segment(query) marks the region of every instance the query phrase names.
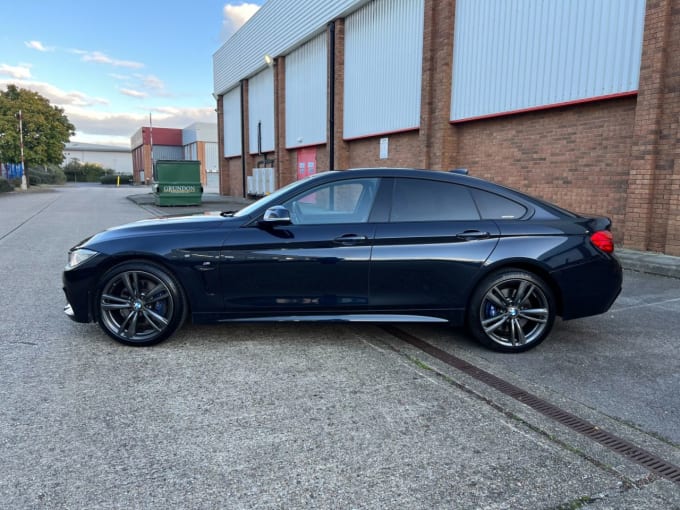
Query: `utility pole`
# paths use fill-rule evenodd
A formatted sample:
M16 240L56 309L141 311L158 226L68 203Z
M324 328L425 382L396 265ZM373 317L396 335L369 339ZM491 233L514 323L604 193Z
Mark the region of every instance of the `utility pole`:
M22 169L21 190L28 190L28 184L29 180L27 177L27 169L25 163L24 153L23 130L23 125L22 110L19 110L18 117L19 123L20 145L20 150Z

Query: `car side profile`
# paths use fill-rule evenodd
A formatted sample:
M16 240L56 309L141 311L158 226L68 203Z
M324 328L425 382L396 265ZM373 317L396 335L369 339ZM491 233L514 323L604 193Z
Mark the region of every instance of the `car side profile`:
M566 320L605 313L621 291L622 270L615 256L609 218L580 216L525 194L479 179L453 172L382 168L326 172L295 182L235 213L225 212L144 220L103 231L71 248L63 277L67 315L77 322L97 321L104 332L121 343L139 346L153 345L171 336L189 316L194 323L301 320L312 321L443 322L466 327L474 338L491 349L517 353L539 345L550 333L557 315Z

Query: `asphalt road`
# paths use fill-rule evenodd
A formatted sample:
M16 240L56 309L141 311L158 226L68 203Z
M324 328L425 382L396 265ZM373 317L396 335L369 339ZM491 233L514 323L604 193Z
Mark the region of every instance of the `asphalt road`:
M0 508L552 508L680 508L680 486L660 477L371 325L255 324L204 326L187 325L172 339L154 348L136 349L115 344L94 325L73 324L62 313L61 273L69 247L102 228L152 215L126 198L131 188L66 187L50 192L0 194L0 375ZM603 316L561 323L543 345L523 355L502 355L481 349L460 331L431 326L408 326L405 330L680 466L680 380L679 375L680 281L626 272L624 292L611 311Z

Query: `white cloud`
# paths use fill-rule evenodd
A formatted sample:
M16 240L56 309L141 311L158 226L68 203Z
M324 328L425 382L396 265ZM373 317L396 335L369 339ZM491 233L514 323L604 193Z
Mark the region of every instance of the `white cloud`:
M28 47L34 49L38 51L45 52L54 51L54 47L47 47L43 45L40 41L36 41L34 40L32 41L26 41L25 44Z
M20 80L0 79L0 90L4 90L8 84L14 84L19 87L35 91L47 98L51 104L63 108L69 120L76 127L76 134L73 139L81 142L124 145L129 146L129 139L139 128L149 124L149 110L153 115L153 125L159 127L177 128L182 129L195 122L217 122L214 106L195 108L186 108L167 106L155 108L146 106L127 112L111 112L108 100L91 96L79 91L66 91L47 83L28 80Z
M144 98L148 96L148 94L147 93L131 89L124 88L120 88L119 90L121 94L131 97L136 98Z
M12 66L5 64L0 64L0 75L9 76L16 79L27 79L31 78L30 65L26 64L21 64L17 66Z
M138 74L137 77L141 79L143 84L147 87L153 89L157 91L162 91L166 88L164 82L157 77L153 75L140 76Z
M121 67L135 69L143 68L144 64L139 62L126 60L121 60L112 58L100 51L88 51L75 49L70 51L81 56L81 60L85 62L92 62L111 65L115 67Z
M66 110L69 119L76 127L78 133L80 133L79 140L84 141L81 136L108 136L129 137L141 127L149 125L149 111L140 113L136 112L115 113L76 107L71 107ZM154 127L184 128L195 122L217 122L216 115L213 107L197 108L160 107L151 109Z
M251 3L242 3L238 5L232 4L226 4L223 9L222 41L226 41L230 37L257 12L260 7L259 5Z
M107 105L109 101L103 98L92 97L80 91L65 91L48 83L43 82L19 80L17 81L4 80L0 79L0 87L4 88L10 84L36 92L47 98L51 104L64 108L71 106L75 106L84 107L96 105Z

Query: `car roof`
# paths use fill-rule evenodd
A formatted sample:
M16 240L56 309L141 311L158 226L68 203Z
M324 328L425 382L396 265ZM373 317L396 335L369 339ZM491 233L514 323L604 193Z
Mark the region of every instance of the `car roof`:
M545 210L560 217L577 217L578 215L549 202L514 189L477 177L465 174L458 171L441 171L412 168L376 167L378 168L354 168L342 171L325 172L334 175L331 180L337 178L337 174L347 173L355 177L359 176L372 177L395 177L428 179L454 183L472 187L499 194L522 203L531 207Z
M395 177L428 179L467 185L494 192L510 193L521 199L535 200L533 198L515 190L503 186L484 179L452 171L440 171L424 169L410 168L380 167L375 168L354 168L343 171L326 172L335 176L331 178L336 179L338 174L347 172L354 177L360 176L371 177Z

